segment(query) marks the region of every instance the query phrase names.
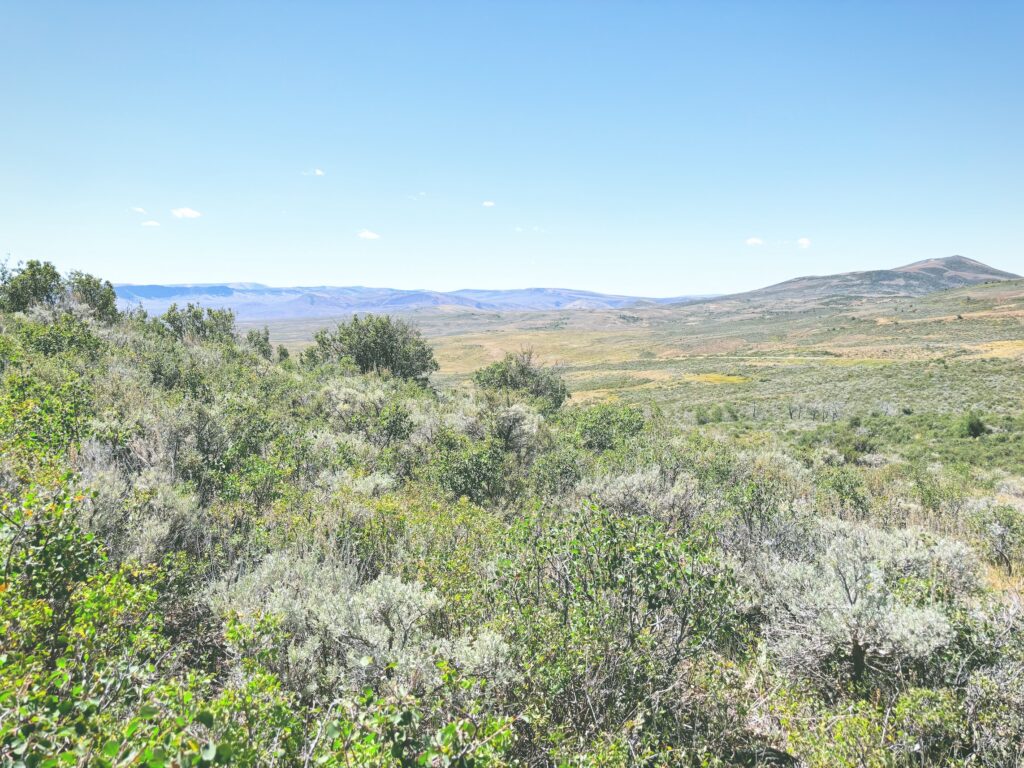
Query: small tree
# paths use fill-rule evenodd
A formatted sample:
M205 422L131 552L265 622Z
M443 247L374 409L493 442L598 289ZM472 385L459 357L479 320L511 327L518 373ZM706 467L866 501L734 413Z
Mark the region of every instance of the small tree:
M977 438L987 433L989 429L978 414L972 412L964 415L960 423L960 432L961 436L972 438Z
M89 307L97 319L103 322L110 323L116 321L120 314L117 308L117 299L115 290L110 282L80 271L74 271L68 277L68 289L73 299Z
M303 361L313 365L331 362L340 362L345 359L352 360L362 373L385 373L401 378L423 382L439 367L430 348L423 339L419 330L408 322L385 315L368 314L362 317L354 316L351 321L340 323L334 331L323 329L314 335L315 345L303 353Z
M24 266L20 266L12 272L4 271L0 285L0 309L12 312L23 312L34 306L41 305L54 308L64 295L65 287L61 275L52 263L30 260Z
M534 362L532 350L527 349L516 353L507 353L503 359L475 372L473 378L478 387L489 393L519 394L537 402L541 409L548 412L555 411L570 397L567 386L555 370Z
M981 543L989 558L1003 566L1007 570L1007 575L1012 576L1014 563L1024 558L1024 513L1011 506L1002 505L1000 506L988 506L982 509L973 520L974 526Z
M260 356L267 360L271 360L273 356L273 347L269 338L269 329L265 326L261 329L250 329L247 334L246 338L246 342L249 347Z
M157 327L181 341L197 342L206 341L231 342L235 339L234 312L229 309L206 309L196 304L189 303L184 309L180 309L176 304L172 304L157 321Z

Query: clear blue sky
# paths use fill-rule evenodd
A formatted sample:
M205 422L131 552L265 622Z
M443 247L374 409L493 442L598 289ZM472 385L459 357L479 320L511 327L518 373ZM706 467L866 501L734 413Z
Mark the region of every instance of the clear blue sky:
M746 289L800 274L883 267L957 253L1024 274L1024 3L1020 2L507 2L215 3L201 2L8 2L0 4L0 249L15 261L38 257L122 282L257 281L275 285L352 284L435 289L555 286L659 296Z

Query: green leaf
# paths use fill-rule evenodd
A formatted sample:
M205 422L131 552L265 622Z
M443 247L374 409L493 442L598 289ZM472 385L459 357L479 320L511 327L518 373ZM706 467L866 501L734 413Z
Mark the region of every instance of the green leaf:
M233 747L227 743L222 743L217 746L216 753L216 762L223 764L229 762L233 754Z

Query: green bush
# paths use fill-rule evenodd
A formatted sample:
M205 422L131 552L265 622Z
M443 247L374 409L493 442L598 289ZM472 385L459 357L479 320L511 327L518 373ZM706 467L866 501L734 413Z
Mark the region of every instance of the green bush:
M119 316L116 293L111 283L86 273L75 271L68 276L67 283L69 292L72 299L81 303L90 308L97 319L105 323L111 323L117 320Z
M503 359L475 372L472 379L481 390L496 395L505 395L507 400L513 394L523 396L537 403L541 410L549 412L557 411L569 396L568 388L555 370L540 365L534 361L532 350L525 350L518 353L507 353Z
M988 427L977 413L972 412L964 415L959 425L959 433L961 437L976 438L980 437L989 431Z
M569 428L581 446L587 449L597 451L607 451L620 447L641 432L646 424L642 410L636 406L611 403L605 403L582 409L576 409L567 413L563 423Z
M499 445L493 441L473 441L465 436L449 431L444 431L434 439L427 474L438 487L455 498L465 497L478 502L495 499L501 496L506 486L503 457Z
M32 260L10 272L5 269L0 274L0 309L9 312L24 312L34 306L55 307L64 294L65 288L63 279L55 267L50 263Z
M183 310L173 303L166 312L155 321L155 326L159 332L168 334L175 339L182 342L196 343L209 341L229 344L235 340L234 314L231 310L206 308L190 303Z
M362 317L354 316L351 321L340 323L334 331L320 330L314 336L315 345L303 353L303 361L311 365L352 360L361 373L386 373L400 378L422 381L439 368L432 351L415 327L403 320L384 315L367 314Z

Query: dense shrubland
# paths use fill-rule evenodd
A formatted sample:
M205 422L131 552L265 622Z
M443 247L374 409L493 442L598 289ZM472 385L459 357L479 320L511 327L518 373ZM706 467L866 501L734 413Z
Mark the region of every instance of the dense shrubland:
M789 441L746 443L706 426L733 414L726 408L693 427L638 405L573 406L559 376L520 351L476 373L472 387L432 390L433 354L414 328L393 318L365 317L323 332L302 356L290 357L259 330L240 336L229 311L173 307L162 317L117 312L110 284L34 262L0 277L0 763L25 766L390 765L1009 766L1024 764L1024 627L1014 580L1024 555L1024 479L1004 472L970 473L953 465L899 460L876 453L871 434L882 421L831 420ZM964 440L984 441L986 425L967 414L960 424Z

